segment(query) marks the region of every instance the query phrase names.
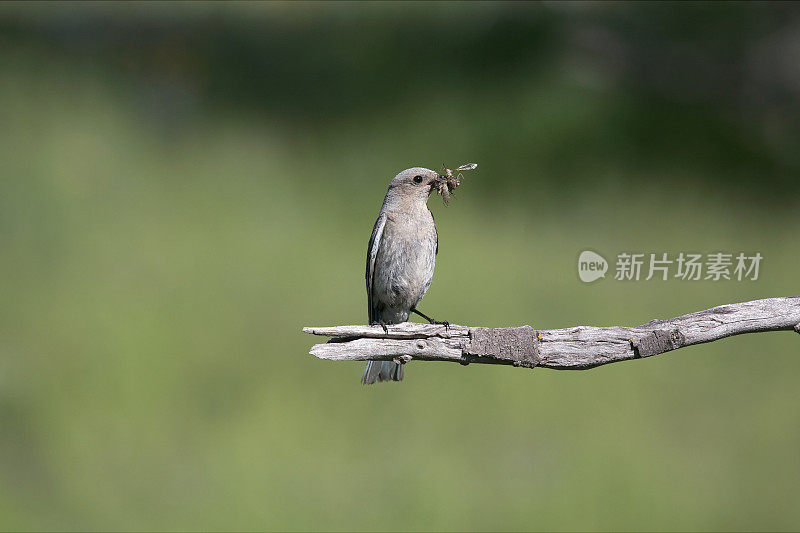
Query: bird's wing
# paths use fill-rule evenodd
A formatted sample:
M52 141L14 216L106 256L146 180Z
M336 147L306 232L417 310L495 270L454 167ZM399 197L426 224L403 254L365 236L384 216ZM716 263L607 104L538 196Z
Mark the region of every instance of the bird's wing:
M429 210L433 222L435 238L435 255L438 255L438 231L435 224L435 219L432 212Z
M375 223L369 243L368 248L366 266L366 284L368 300L368 313L370 325L374 321L373 299L373 280L374 276L376 259L381 242L383 231L386 223L387 217L385 213L381 213Z

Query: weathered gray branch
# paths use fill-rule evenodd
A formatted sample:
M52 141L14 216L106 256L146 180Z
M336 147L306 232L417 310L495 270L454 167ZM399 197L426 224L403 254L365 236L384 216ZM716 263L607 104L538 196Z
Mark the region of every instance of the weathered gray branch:
M636 327L604 327L582 326L551 330L536 330L529 326L506 328L491 328L405 323L387 326L388 333L380 326L359 325L303 328L306 333L331 337L328 343L314 345L309 353L319 358L333 360L419 360L470 363L508 364L531 368L538 366L557 369L585 369L619 361L652 356L686 346L708 342L739 334L770 331L793 330L800 333L800 297L780 297L726 305L665 320L655 320Z

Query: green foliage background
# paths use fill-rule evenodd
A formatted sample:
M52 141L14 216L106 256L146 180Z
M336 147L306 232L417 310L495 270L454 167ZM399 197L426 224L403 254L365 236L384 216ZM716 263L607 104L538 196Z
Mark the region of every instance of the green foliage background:
M316 361L301 326L362 323L366 320L363 268L366 243L389 179L405 167L478 162L448 208L431 199L441 238L436 277L421 309L457 324L492 326L528 324L544 329L580 324L637 324L735 301L797 294L798 131L800 12L793 4L415 4L55 4L3 3L0 10L0 525L5 530L794 530L800 527L800 390L797 334L787 332L737 337L647 360L576 372L411 363L403 383L365 388L358 384L363 365ZM575 260L585 248L612 258L619 252L760 252L764 257L759 281L578 281Z

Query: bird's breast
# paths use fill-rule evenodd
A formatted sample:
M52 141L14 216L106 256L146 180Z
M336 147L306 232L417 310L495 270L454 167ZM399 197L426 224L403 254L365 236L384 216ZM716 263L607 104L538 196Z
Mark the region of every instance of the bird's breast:
M373 286L374 294L383 302L393 307L413 307L424 295L431 282L435 265L436 243L436 231L432 217L426 208L426 212L416 216L403 213L392 213L388 215L376 261L375 277Z

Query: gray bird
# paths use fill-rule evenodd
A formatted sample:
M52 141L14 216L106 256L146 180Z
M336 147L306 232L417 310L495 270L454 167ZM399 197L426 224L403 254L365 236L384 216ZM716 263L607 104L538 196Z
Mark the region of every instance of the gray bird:
M427 206L427 201L432 191L446 178L427 168L415 167L401 172L391 181L368 245L366 272L366 283L370 324L394 324L407 321L412 311L432 323L445 323L436 321L418 311L416 307L430 286L433 276L438 245L438 236L433 217ZM362 378L362 384L371 384L377 381L401 381L403 377L403 365L392 361L369 361Z

